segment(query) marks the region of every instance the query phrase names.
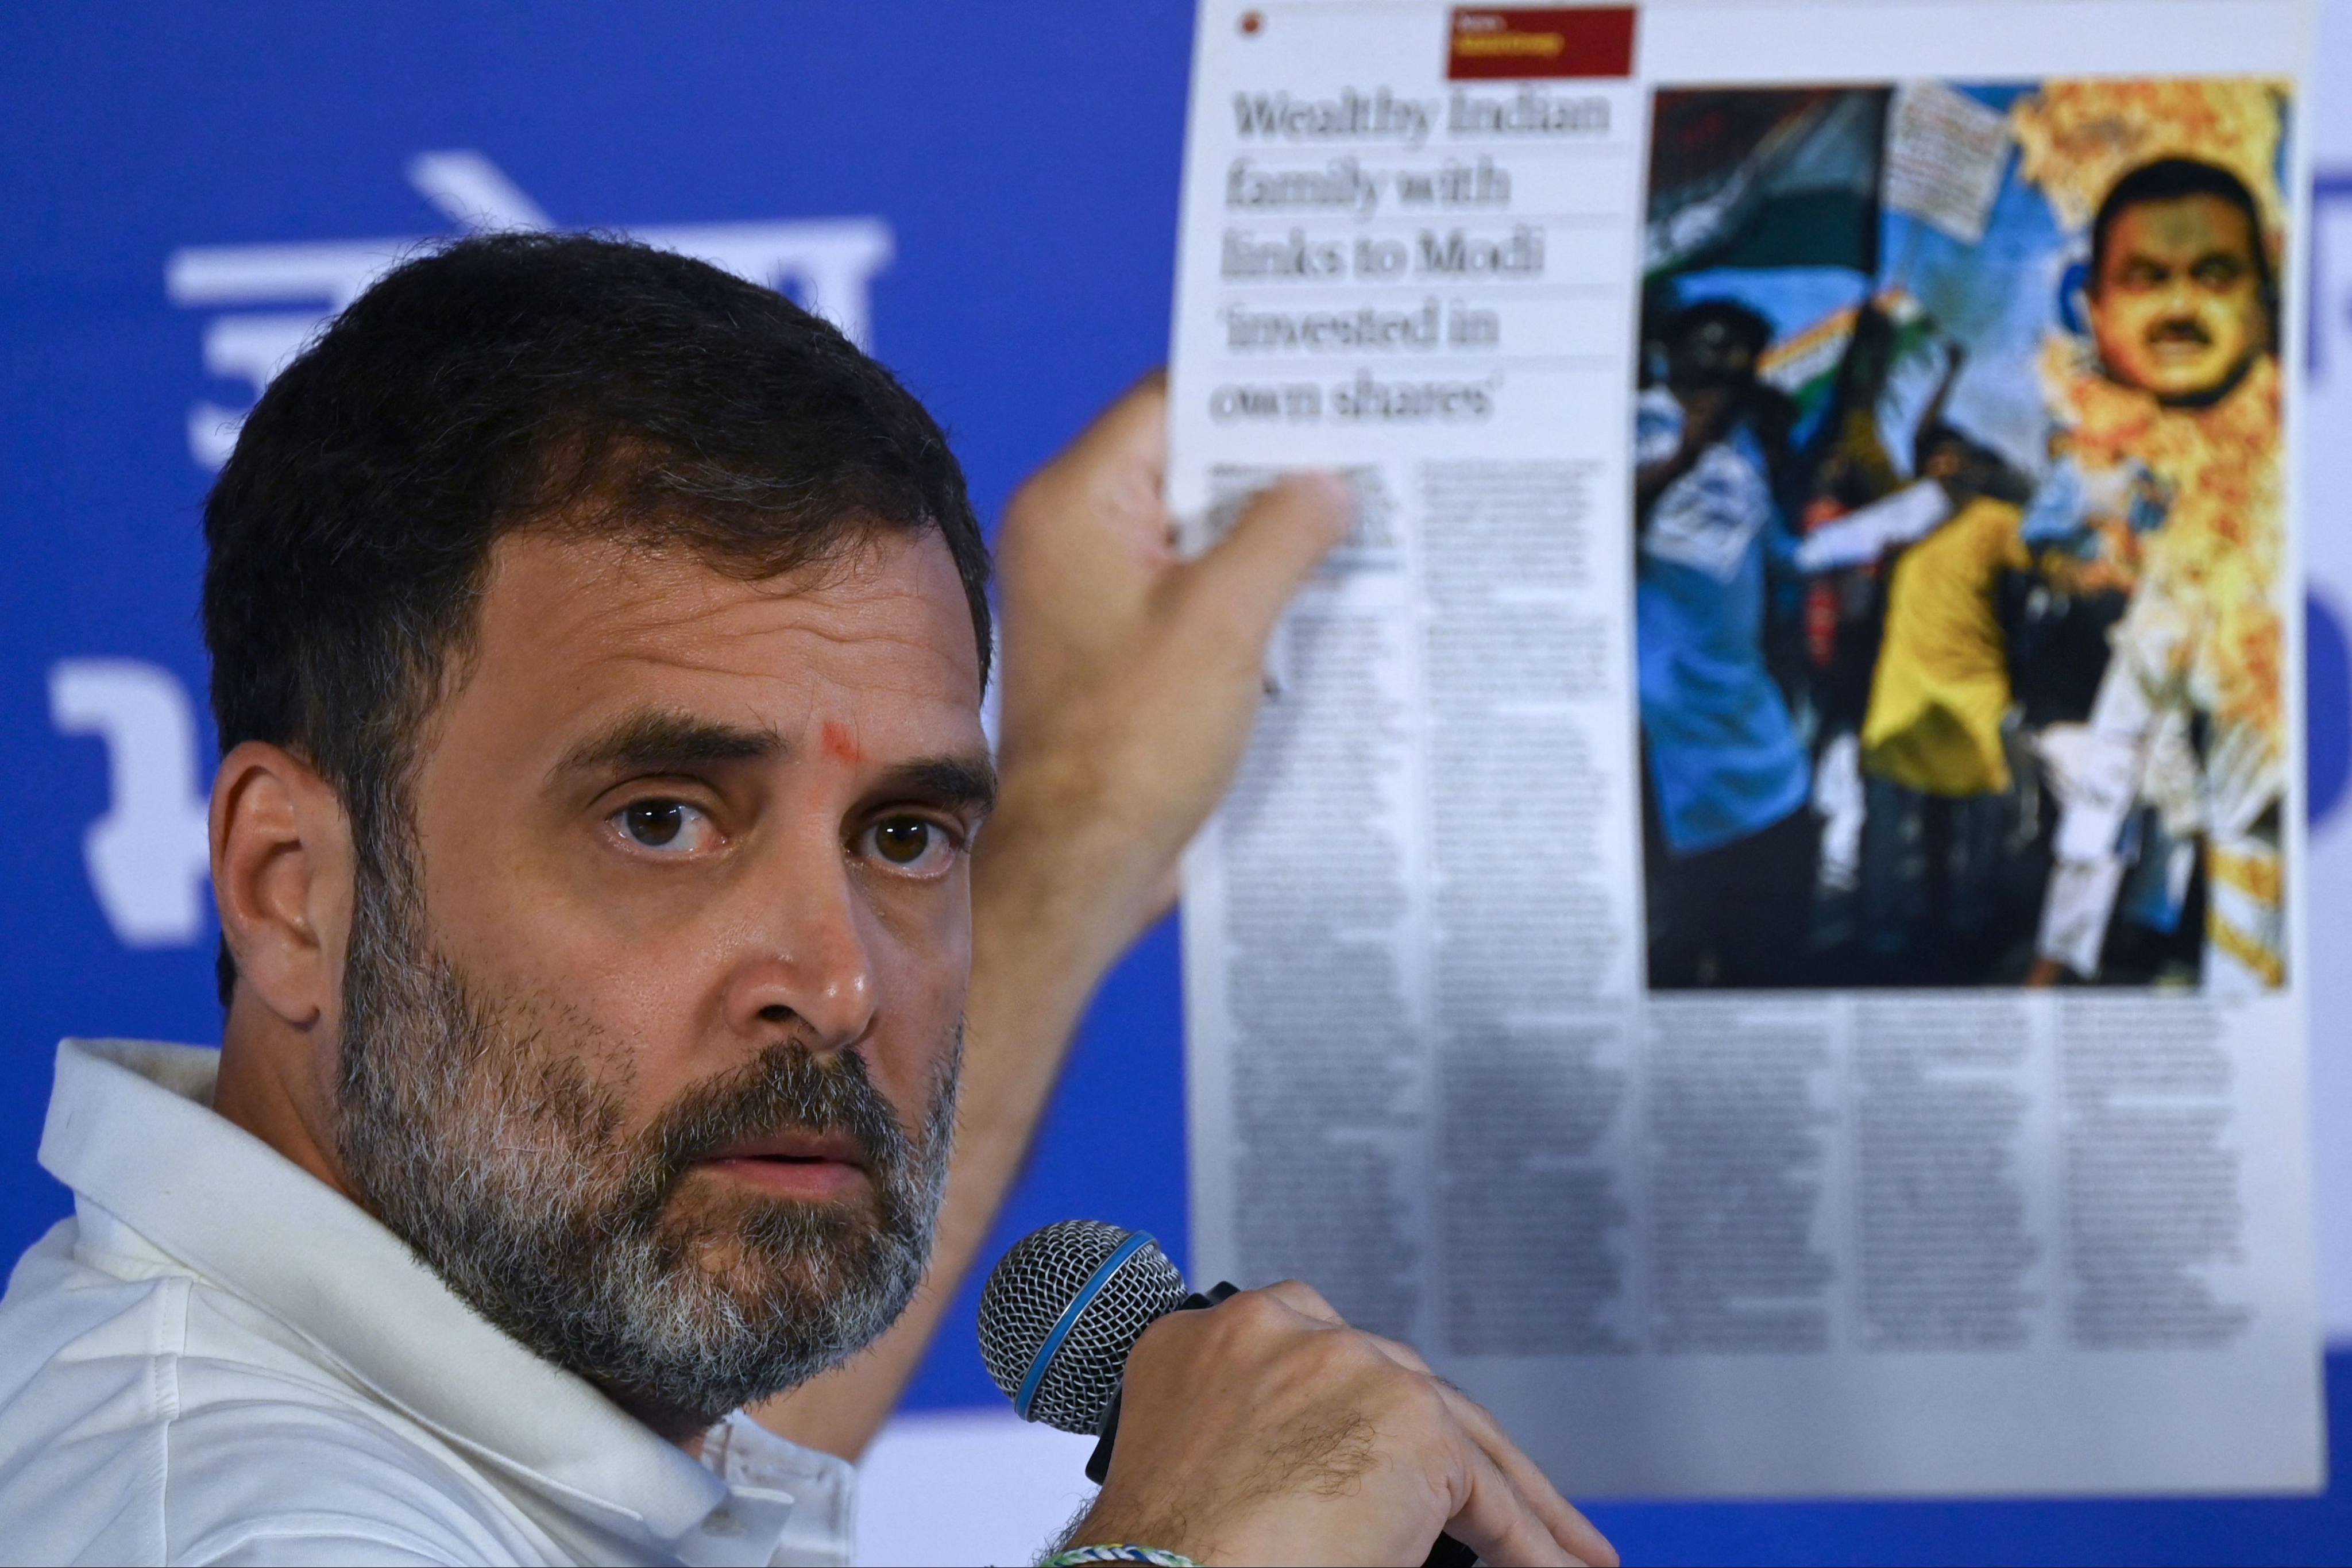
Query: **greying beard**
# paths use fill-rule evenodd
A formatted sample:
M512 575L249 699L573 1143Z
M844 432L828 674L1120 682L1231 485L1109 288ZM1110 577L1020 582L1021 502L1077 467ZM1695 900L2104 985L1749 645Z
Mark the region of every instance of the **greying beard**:
M539 1006L491 1003L429 946L413 861L395 827L393 844L362 855L345 978L338 1130L342 1163L362 1201L474 1308L535 1352L588 1379L653 1423L678 1436L836 1365L880 1335L902 1311L927 1268L952 1135L961 1030L943 1059L920 1138L910 1139L854 1053L822 1060L795 1042L776 1044L736 1071L697 1086L639 1134L625 1133L620 1093L589 1075L583 1056L605 1042L593 1021L570 1014L564 1037L551 1037ZM695 1217L669 1212L692 1163L736 1142L787 1130L845 1133L857 1140L874 1186L871 1207L748 1198Z

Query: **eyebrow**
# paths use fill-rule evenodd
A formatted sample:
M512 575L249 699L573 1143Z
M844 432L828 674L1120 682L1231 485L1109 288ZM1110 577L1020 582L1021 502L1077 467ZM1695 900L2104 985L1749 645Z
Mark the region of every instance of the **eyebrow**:
M770 759L786 749L784 740L773 730L729 724L664 710L647 710L628 715L608 729L580 742L555 765L551 777L572 773L631 770L656 773L681 773L715 763Z
M916 760L887 769L870 793L877 797L904 796L983 817L994 807L997 793L997 777L994 768L984 756L940 756Z
M679 773L719 763L771 760L791 749L773 729L734 725L663 710L635 712L574 747L551 771L551 778L579 773L628 772ZM996 772L985 754L923 757L886 769L868 793L874 796L911 798L984 817L994 806L998 789Z

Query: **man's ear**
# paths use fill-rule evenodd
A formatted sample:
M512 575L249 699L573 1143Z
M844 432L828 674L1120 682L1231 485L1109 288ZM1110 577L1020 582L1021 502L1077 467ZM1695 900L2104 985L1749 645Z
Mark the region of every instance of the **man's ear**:
M230 751L218 769L212 793L209 826L212 877L224 937L237 966L238 986L285 1024L306 1030L336 1011L352 903L354 857L349 822L335 792L310 765L279 746L249 741Z

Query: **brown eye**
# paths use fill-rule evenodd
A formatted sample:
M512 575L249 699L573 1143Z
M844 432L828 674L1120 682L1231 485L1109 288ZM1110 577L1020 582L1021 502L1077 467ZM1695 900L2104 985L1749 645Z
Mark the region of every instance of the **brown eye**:
M866 828L857 840L857 853L882 870L930 881L947 874L955 864L963 841L956 830L937 821L916 816L898 816L881 819Z
M630 842L642 848L681 852L692 850L708 835L702 831L708 819L699 809L680 801L656 798L635 802L621 809L611 819Z
M877 825L874 831L876 850L886 859L896 865L911 866L919 863L931 847L939 831L930 824L917 818L898 818Z

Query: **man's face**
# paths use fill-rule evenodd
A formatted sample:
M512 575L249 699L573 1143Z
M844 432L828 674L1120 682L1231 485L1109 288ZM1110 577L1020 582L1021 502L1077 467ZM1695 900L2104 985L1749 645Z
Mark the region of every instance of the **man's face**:
M1668 384L1676 393L1741 384L1752 377L1757 353L1750 338L1727 321L1707 318L1685 328L1669 345Z
M971 618L948 551L937 535L882 535L831 568L761 583L733 580L686 554L523 532L496 546L473 644L419 738L407 865L394 853L356 917L344 1005L341 1151L356 1191L484 1312L539 1351L681 1427L815 1373L887 1326L921 1275L943 1174L970 949L968 844L985 808L989 776Z
M2102 360L2111 376L2169 402L2195 402L2226 391L2253 357L2271 348L2271 328L2262 293L2256 235L2243 210L2223 198L2203 194L2126 206L2111 222L2102 267L2092 291L2090 315Z

